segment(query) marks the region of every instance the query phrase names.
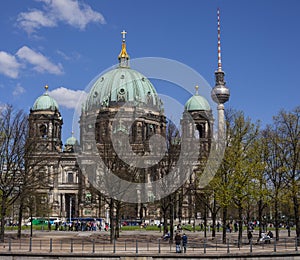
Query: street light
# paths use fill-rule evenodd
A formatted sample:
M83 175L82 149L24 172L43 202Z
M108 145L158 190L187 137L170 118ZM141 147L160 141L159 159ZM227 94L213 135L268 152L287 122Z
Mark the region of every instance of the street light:
M72 214L72 197L70 194L70 201L69 214L69 220L71 224L72 220L71 222Z

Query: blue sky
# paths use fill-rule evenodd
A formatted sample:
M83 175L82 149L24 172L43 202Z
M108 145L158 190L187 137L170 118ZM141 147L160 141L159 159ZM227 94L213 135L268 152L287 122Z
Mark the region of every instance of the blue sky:
M95 76L115 64L121 48L121 32L124 28L128 33L126 37L128 53L132 59L146 57L160 57L175 60L187 65L203 76L210 85L214 85L214 72L217 67L217 23L216 10L220 6L221 14L221 36L223 69L226 74L227 85L231 92L231 97L226 106L241 110L254 121L261 120L263 125L271 122L273 117L281 109L291 110L299 105L300 87L297 77L299 69L299 49L300 44L299 25L299 17L300 1L296 0L196 0L148 1L134 0L128 1L94 0L3 0L0 4L0 32L1 36L0 47L0 105L8 103L29 112L36 98L44 93L43 87L48 83L50 93L58 102L64 119L63 134L63 143L72 131L72 119L78 96ZM179 95L178 100L184 104L183 96Z

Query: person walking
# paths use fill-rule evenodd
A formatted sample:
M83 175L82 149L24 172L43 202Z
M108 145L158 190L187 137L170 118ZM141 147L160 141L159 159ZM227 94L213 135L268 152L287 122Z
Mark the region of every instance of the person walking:
M185 254L186 252L187 244L188 240L187 236L184 232L183 234L182 239L182 245L184 252Z
M175 236L176 253L181 253L181 237L180 233L177 232Z
M250 229L247 234L248 240L249 240L249 244L250 244L253 236L252 237L252 233Z

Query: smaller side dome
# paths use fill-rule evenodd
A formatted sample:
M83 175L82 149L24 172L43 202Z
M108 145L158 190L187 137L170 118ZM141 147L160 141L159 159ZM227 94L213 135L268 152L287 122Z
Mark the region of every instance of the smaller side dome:
M56 100L49 96L48 91L48 86L45 86L46 92L41 96L37 98L33 105L32 110L36 111L39 110L50 110L52 111L59 110L59 107L57 102L56 101Z
M79 143L75 137L74 138L73 133L72 131L72 136L70 137L66 140L64 152L75 152L76 148L77 150L79 146Z
M75 145L78 145L78 143L77 139L73 136L71 137L69 137L66 141L66 145L73 145L71 146Z
M185 106L185 110L188 111L198 111L203 110L207 111L211 110L210 106L208 102L205 98L198 94L198 86L196 86L196 91L195 95L190 98L186 103Z

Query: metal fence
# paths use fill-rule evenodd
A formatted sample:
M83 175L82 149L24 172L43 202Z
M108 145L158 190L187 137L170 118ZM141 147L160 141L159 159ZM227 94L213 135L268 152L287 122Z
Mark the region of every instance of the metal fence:
M156 240L142 240L128 239L121 241L113 241L111 244L110 241L97 239L83 238L69 239L71 238L59 239L51 239L28 238L26 239L8 239L3 243L0 244L0 252L13 252L54 253L79 253L83 254L100 253L121 253L125 252L138 254L147 253L159 254L176 252L176 245L160 239ZM212 240L205 239L202 241L193 241L188 243L187 247L186 254L203 254L242 253L271 253L273 254L287 252L296 252L300 254L298 251L300 242L297 238L283 238L278 241L274 240L270 241L270 243L249 242L245 240L240 243L236 240L228 239L226 243L222 243L222 240Z

